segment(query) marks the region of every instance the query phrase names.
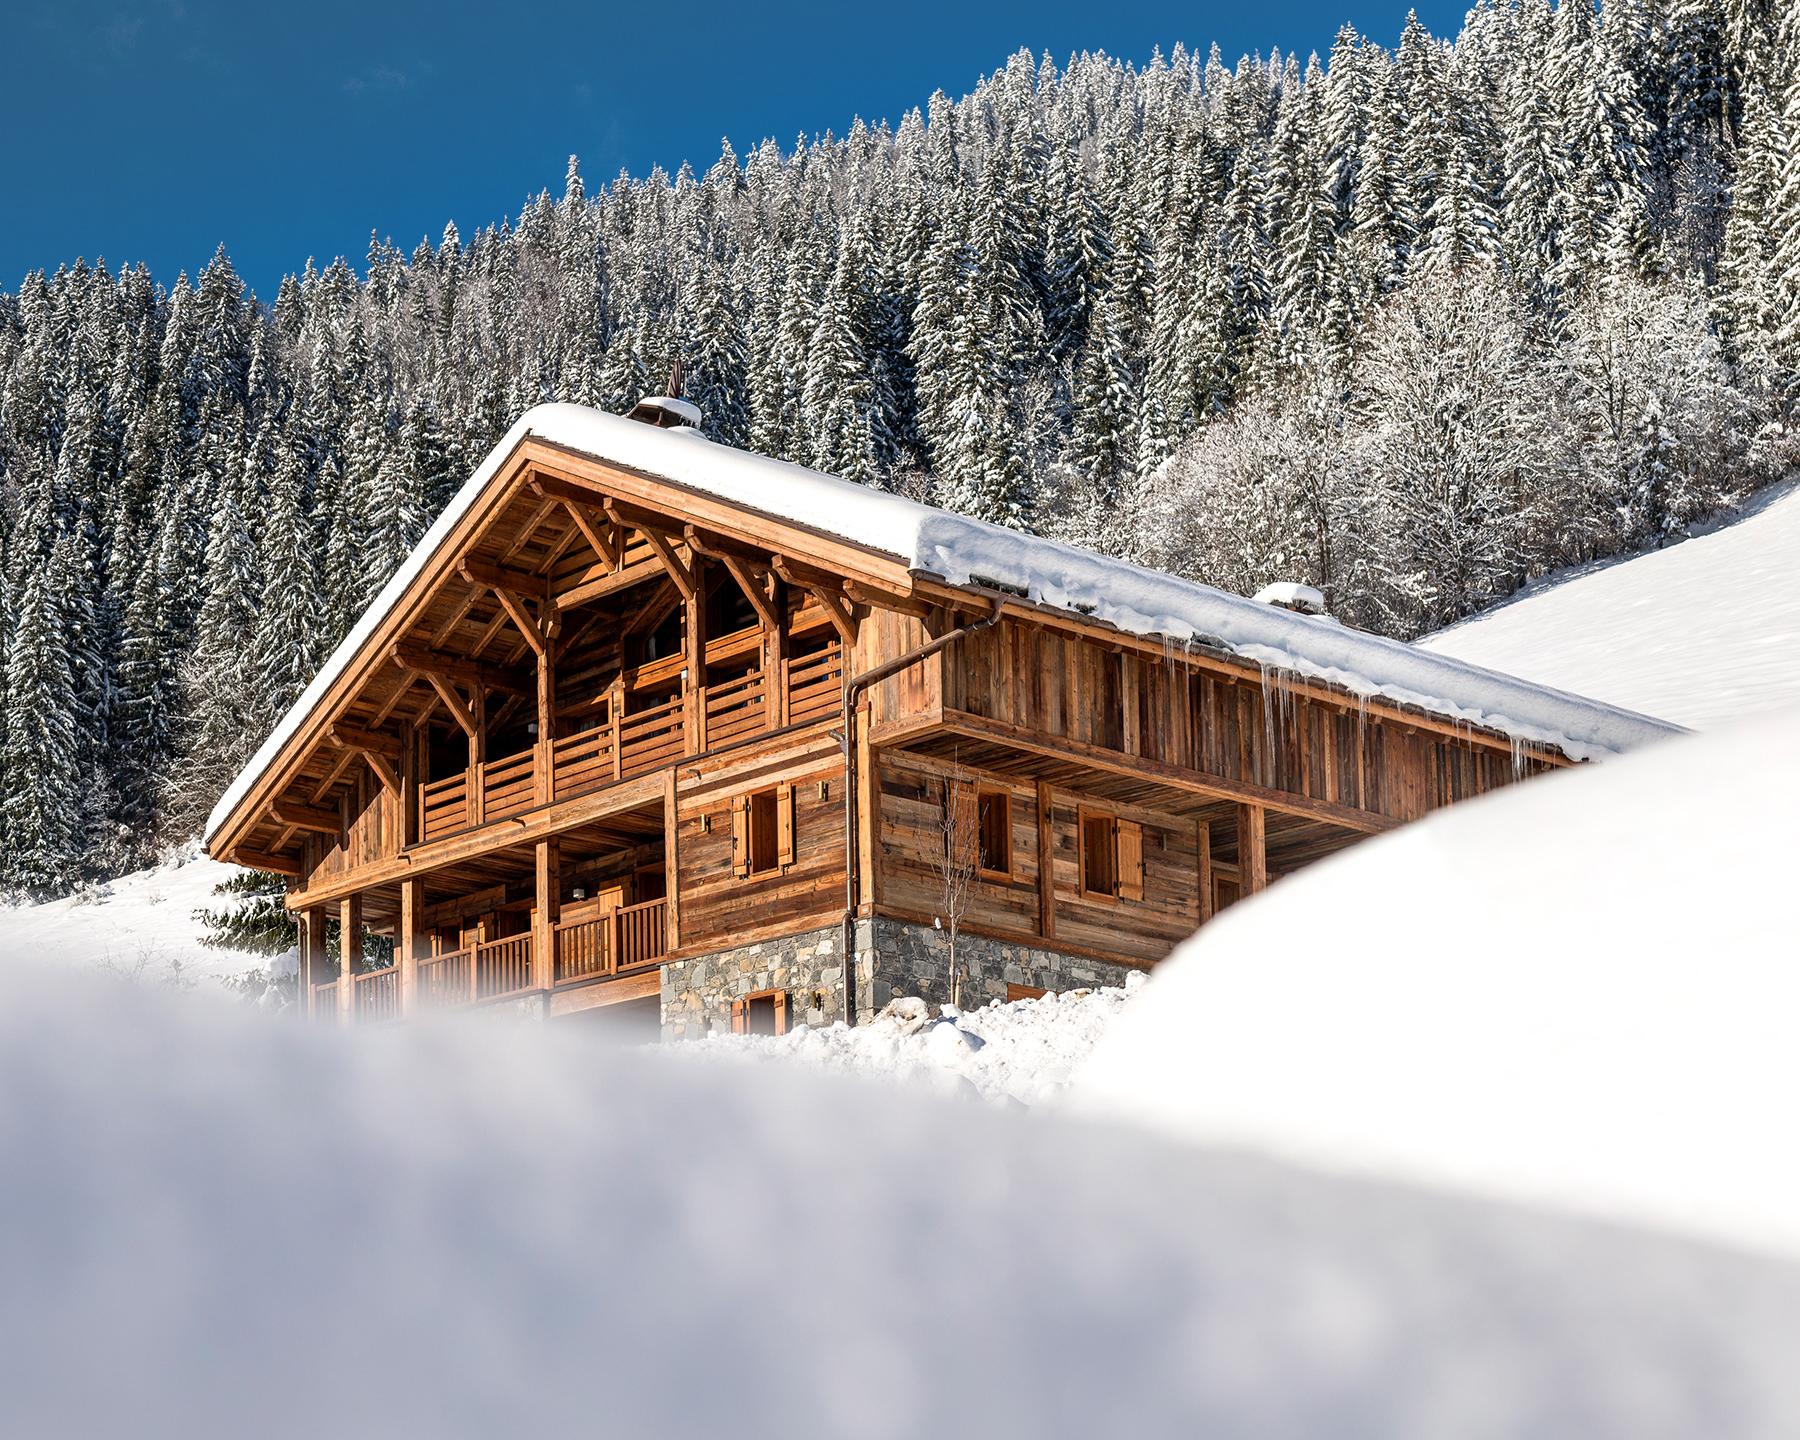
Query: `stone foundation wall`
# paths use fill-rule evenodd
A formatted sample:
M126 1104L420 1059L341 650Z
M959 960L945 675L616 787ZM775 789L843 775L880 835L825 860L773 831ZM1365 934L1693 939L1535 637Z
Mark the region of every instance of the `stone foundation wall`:
M696 1038L712 1032L729 1033L732 1000L771 989L788 992L789 1024L828 1025L844 1018L844 970L840 930L832 927L755 943L665 965L662 971L661 1005L664 1038ZM944 931L906 922L879 919L859 921L855 928L856 1016L865 1023L897 996L919 996L934 1006L950 1002L949 943ZM1122 984L1139 967L1073 956L1023 944L963 934L956 945L964 1010L1006 999L1009 984L1051 991Z

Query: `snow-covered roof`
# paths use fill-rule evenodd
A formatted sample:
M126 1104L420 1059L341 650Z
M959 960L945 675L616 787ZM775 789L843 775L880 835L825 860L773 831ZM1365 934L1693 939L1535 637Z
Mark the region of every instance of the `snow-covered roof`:
M982 584L1015 591L1039 604L1089 617L1130 633L1216 648L1265 668L1341 686L1353 694L1409 705L1448 719L1558 748L1573 759L1604 758L1677 732L1676 726L1342 626L1330 618L1300 614L1065 544L952 513L801 466L717 444L689 426L664 429L574 404L547 404L524 413L475 471L215 806L204 833L209 842L504 465L506 458L528 437L677 484L798 525L828 533L955 585Z

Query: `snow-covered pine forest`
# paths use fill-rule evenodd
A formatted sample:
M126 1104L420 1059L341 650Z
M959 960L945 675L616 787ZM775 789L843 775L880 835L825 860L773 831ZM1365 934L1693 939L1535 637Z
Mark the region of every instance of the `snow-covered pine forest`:
M572 161L564 196L537 195L514 221L406 251L375 239L361 269L341 260L284 278L272 302L248 293L223 250L193 279L76 262L0 296L0 461L6 651L0 691L0 884L39 894L124 868L194 823L458 484L518 412L546 398L620 408L661 385L677 354L713 437L1245 590L1277 577L1318 583L1345 620L1406 637L1469 612L1553 565L1652 543L1793 463L1791 421L1800 402L1800 9L1770 0L1622 0L1605 8L1522 0L1475 8L1453 42L1410 22L1393 50L1341 31L1326 57L1224 60L1179 49L1142 67L1085 54L1060 67L1022 52L958 102L940 93L899 122L721 157L705 171L620 178L590 194Z

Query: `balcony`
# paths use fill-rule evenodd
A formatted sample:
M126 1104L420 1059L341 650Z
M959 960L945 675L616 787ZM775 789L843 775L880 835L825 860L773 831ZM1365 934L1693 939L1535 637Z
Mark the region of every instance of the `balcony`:
M558 986L602 979L656 966L666 954L666 900L654 899L615 910L599 917L558 925L554 933L554 984ZM534 982L534 942L530 934L489 941L458 951L419 958L414 1008L420 1012L456 1009L540 992ZM356 1023L378 1023L402 1018L403 1008L398 965L352 975L350 1013ZM342 1017L341 980L313 985L312 1004L314 1017L331 1023Z

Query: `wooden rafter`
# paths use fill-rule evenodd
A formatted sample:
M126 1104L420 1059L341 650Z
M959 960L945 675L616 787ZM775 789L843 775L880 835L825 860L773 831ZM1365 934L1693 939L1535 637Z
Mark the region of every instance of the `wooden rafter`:
M772 630L779 628L779 618L772 602L748 564L734 555L726 554L720 557L724 567L754 608L763 626Z
M283 825L299 830L335 836L341 832L344 823L339 812L284 798L276 801L271 807L271 814Z
M595 520L591 507L602 498L595 492L534 472L528 487L538 496L561 504L577 529L603 563L610 569L618 569L619 548Z
M511 593L521 598L542 601L547 597L549 588L547 578L531 572L493 564L466 557L458 563L459 572L469 582L499 593Z
M474 702L465 699L458 688L442 674L434 671L426 671L426 678L435 690L450 716L470 740L476 739L477 727Z
M399 777L391 761L382 753L372 750L361 750L362 756L381 784L391 795L398 796L401 792L401 785Z
M641 534L685 599L694 599L698 587L691 567L678 553L666 534L655 528L649 528L626 520L613 502L609 500L605 503L606 512L615 523L623 526L629 524Z
M299 861L289 856L252 850L240 847L232 853L231 857L235 862L254 869L299 879L303 872Z
M328 736L334 744L350 750L373 751L395 760L399 758L401 743L397 737L351 724L341 722L328 726Z
M407 669L423 673L435 672L467 684L478 684L489 690L512 695L524 695L532 692L532 683L497 665L477 661L416 645L403 643L395 645L390 654L395 664Z

